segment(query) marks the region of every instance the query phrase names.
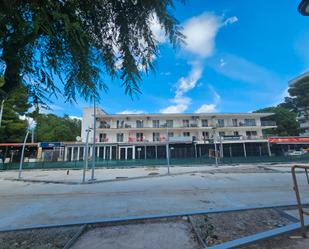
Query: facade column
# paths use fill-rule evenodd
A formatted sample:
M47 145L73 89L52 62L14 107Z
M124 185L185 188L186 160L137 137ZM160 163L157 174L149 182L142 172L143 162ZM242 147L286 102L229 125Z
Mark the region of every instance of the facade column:
M77 161L79 161L80 151L80 146L76 147L78 148L77 153Z
M112 160L112 146L110 146L110 160Z
M222 139L220 136L220 156L222 159L224 155L223 150L223 146Z
M135 146L133 146L132 149L132 159L135 160Z
M68 148L67 145L64 149L64 161L67 161Z
M247 158L246 147L245 143L243 143L244 156L246 159L246 156Z
M75 147L70 147L72 148L71 153L71 161L74 161L74 151Z
M125 160L127 160L127 153L128 147L125 147Z
M144 149L144 157L146 161L147 158L147 146L145 144Z
M268 154L270 157L271 155L271 151L270 144L271 143L267 142Z
M103 156L102 154L103 160L105 160L105 152L106 146L103 146Z
M260 158L262 155L262 151L261 144L259 144L259 152Z
M90 149L89 154L90 159L91 158L93 153L93 147L91 146L89 146L89 151Z
M157 160L157 145L155 145L155 157Z
M230 144L229 149L230 157L232 157L232 148Z

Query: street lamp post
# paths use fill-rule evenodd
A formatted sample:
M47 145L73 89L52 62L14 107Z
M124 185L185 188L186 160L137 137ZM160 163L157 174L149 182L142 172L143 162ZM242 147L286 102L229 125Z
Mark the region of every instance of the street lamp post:
M29 130L27 130L27 132L25 136L22 148L21 156L20 161L19 170L18 179L21 179L22 169L24 157L24 152L27 139L29 134Z
M27 130L23 143L21 155L19 169L18 179L20 179L22 174L22 170L24 158L24 153L25 147L29 133L34 131L32 130L34 130L36 126L36 122L33 120L28 118L27 120L26 118L27 122Z
M215 162L217 168L218 166L218 162L217 153L218 155L217 151L216 136L216 127L211 128L213 129L213 138L215 153Z
M89 144L88 142L89 138L89 133L91 130L91 128L89 128L85 131L87 132L86 139L85 155L85 161L83 171L83 177L82 181L83 183L85 182L86 170L88 167L88 152L89 148L88 150Z
M94 118L93 123L94 121L93 128L93 144L92 161L92 166L91 181L94 181L95 180L94 175L95 168L96 156L96 106L95 97L94 99Z
M169 142L168 131L168 127L166 123L166 157L167 161L168 173L169 176L170 172L170 159L169 146Z

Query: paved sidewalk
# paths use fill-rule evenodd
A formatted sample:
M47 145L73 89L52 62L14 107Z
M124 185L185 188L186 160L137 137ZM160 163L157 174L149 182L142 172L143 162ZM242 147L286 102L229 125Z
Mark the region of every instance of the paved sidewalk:
M291 174L282 172L254 173L223 173L193 173L138 179L127 181L118 181L84 185L80 184L71 185L65 184L54 184L23 182L4 180L2 175L0 182L0 229L16 228L33 225L59 224L77 222L88 222L106 218L115 218L157 214L163 214L225 208L237 208L253 206L280 205L294 204L296 202L292 184ZM298 174L304 202L309 202L309 194L307 182L304 174Z
M194 166L174 166L170 167L170 175L176 175L190 173L206 172L219 173L217 172L228 173L255 173L264 171L267 172L278 172L289 173L292 165L284 164L240 164L238 165L221 165L218 167L206 165ZM126 180L140 178L148 178L152 177L165 176L168 174L168 170L166 166L160 166L156 167L143 167L121 168L99 168L95 169L95 182ZM23 170L22 175L22 181L54 183L73 184L78 184L82 183L83 170L79 169L50 169L46 170L40 169L35 169L33 170ZM0 171L0 179L11 180L18 180L18 170L11 170L9 171ZM86 170L86 183L91 183L91 169ZM299 170L297 171L301 172L304 170Z

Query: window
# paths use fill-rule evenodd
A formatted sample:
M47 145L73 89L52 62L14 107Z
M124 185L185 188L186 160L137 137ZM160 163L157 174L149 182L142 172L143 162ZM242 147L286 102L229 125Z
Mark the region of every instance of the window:
M254 119L244 119L244 122L245 126L256 126L256 120Z
M233 127L237 127L238 125L238 120L236 119L232 119L232 123Z
M219 137L224 137L225 136L225 132L220 131L219 133Z
M107 134L105 133L100 133L99 136L99 141L102 142L107 142L108 138L107 140Z
M136 133L136 141L143 141L143 133Z
M156 132L154 133L153 134L153 141L160 141L160 133Z
M117 133L117 142L123 142L124 140L124 134L122 133Z
M168 128L172 128L173 126L173 120L166 120L166 125Z
M183 127L189 127L189 120L183 120Z
M110 125L104 120L102 121L100 121L99 129L100 128L110 128Z
M208 127L208 120L207 119L203 119L202 122L202 127Z
M185 137L189 137L190 136L190 132L183 132L183 136Z
M139 128L143 128L143 120L136 120L136 127Z
M239 132L237 131L235 131L233 132L234 136L239 136Z
M168 132L168 137L173 137L174 135L174 133L172 132Z
M160 121L158 120L152 120L153 128L160 128Z
M253 136L257 136L257 131L246 131L246 136L250 137Z
M124 128L124 121L122 120L117 120L117 128Z
M202 135L204 140L209 138L209 133L204 131L203 133L202 131Z
M217 122L218 126L219 127L224 127L224 119L219 119L217 120L218 124Z

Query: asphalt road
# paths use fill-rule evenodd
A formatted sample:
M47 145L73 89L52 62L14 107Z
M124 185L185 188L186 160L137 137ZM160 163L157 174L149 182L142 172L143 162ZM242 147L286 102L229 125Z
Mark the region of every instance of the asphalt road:
M70 222L80 222L93 221L104 218L133 216L203 210L221 208L230 208L271 205L282 205L295 203L295 196L293 191L291 173L217 173L213 174L207 173L195 173L182 175L124 181L102 183L86 185L72 185L19 182L0 179L0 229L18 228L26 226L36 225L59 224ZM299 178L302 185L302 197L305 202L309 202L309 188L305 180L305 175L299 173Z

